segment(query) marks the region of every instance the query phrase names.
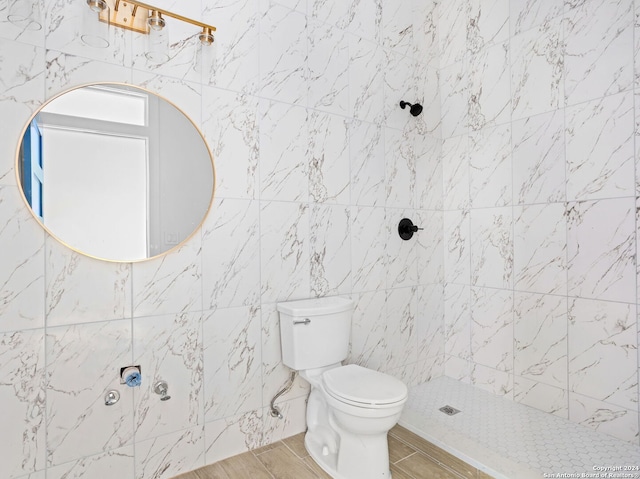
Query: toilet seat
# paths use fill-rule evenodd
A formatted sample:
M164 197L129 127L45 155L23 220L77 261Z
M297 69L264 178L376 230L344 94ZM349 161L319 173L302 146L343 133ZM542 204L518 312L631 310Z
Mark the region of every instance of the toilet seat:
M407 386L401 381L389 375L353 364L326 370L322 375L322 381L325 391L331 396L338 401L358 407L375 409L390 408L406 401L408 394Z

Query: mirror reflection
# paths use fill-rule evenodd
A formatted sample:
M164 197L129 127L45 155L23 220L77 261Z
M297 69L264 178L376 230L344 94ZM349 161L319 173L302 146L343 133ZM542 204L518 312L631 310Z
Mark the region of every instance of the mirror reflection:
M101 259L116 261L136 261L158 256L180 245L199 227L207 213L213 197L214 177L212 157L202 135L189 118L171 103L147 91L130 85L112 84L94 84L68 91L46 103L26 125L18 153L16 169L25 200L42 225L58 240L81 253Z

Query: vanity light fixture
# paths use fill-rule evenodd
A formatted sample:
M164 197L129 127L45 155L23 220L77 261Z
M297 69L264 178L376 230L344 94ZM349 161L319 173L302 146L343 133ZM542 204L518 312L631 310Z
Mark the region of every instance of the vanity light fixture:
M86 4L90 9L98 14L99 21L104 23L144 34L150 34L161 31L166 26L165 16L193 25L202 29L198 37L202 45L211 45L214 41L213 32L217 31L216 27L191 19L175 13L134 0L86 0Z

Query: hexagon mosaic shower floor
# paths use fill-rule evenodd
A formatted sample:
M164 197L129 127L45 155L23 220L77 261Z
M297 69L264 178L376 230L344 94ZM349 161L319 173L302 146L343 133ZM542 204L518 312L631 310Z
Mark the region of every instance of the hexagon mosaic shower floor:
M640 472L632 469L640 466L640 447L574 423L567 420L503 398L447 377L441 377L411 388L400 423L404 427L498 479L522 479L572 477L590 477L603 472L603 468L628 467L632 470L608 470L607 474L599 477L640 477ZM462 411L452 416L443 413L438 409L447 405Z

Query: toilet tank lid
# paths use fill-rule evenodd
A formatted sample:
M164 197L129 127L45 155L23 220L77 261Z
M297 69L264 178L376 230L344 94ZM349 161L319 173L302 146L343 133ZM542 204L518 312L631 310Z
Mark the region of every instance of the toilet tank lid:
M353 309L354 303L351 299L338 296L327 297L307 299L287 302L277 303L277 311L294 316L310 316L337 313L347 311Z

